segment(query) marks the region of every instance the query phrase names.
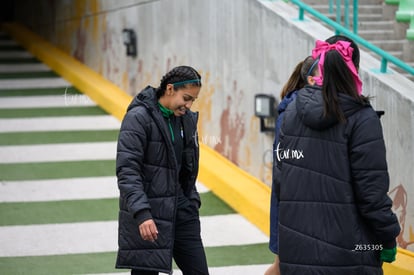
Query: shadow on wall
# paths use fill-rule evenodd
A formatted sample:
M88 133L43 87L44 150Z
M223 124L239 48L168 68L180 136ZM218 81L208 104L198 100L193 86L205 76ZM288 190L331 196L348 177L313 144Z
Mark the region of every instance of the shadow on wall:
M408 198L407 193L403 185L401 184L389 191L389 195L393 201L393 210L396 214L399 220L401 228L401 232L397 239L398 244L401 248L408 249L410 245L414 244L414 238L413 225L407 224L408 232L408 238L405 234L405 226L406 228L405 221L407 212Z
M4 0L6 1L1 1L0 6L0 23L9 22L13 21L14 19L14 4L13 0Z

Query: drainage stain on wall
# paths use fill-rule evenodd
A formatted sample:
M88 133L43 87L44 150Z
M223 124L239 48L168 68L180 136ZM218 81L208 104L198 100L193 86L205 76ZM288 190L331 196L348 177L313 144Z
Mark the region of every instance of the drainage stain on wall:
M398 218L401 228L401 232L397 239L398 245L405 249L412 249L414 246L414 235L413 224L406 224L408 201L409 199L404 185L401 184L389 191L389 195L393 201L393 210L396 214Z
M243 105L241 103L244 99L243 91L237 88L237 81L233 81L233 87L232 91L231 96L227 96L226 102L226 106L223 110L221 114L220 121L220 131L221 129L220 137L221 143L218 144L213 148L226 157L237 165L239 165L239 160L240 146L245 134L245 130L244 113L239 107Z

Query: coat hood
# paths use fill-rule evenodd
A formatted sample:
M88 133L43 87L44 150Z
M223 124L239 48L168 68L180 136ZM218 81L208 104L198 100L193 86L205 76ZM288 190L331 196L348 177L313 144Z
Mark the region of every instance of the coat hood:
M155 109L157 102L156 92L155 88L151 87L152 86L148 86L142 90L138 95L136 95L128 107L127 110L128 111L138 106L143 105L150 109Z
M296 104L297 112L300 118L305 125L313 129L318 130L323 130L331 127L338 123L338 121L335 117L329 116L324 116L324 104L321 87L317 86L306 86L297 92ZM346 118L348 118L359 110L366 107L371 105L368 103L362 103L345 94L339 93L339 103L342 110Z
M279 114L283 113L291 102L296 98L297 92L296 90L287 94L281 101L277 108L278 114Z

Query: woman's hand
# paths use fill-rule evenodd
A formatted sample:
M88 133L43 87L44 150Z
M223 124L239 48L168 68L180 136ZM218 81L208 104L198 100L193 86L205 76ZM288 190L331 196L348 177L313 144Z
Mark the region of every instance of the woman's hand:
M141 236L143 240L154 242L156 239L157 241L158 231L155 222L154 223L153 219L150 219L145 221L139 225L139 231Z

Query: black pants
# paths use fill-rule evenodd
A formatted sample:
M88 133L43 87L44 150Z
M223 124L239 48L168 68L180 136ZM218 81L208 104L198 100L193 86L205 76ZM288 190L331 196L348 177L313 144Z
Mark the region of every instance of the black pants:
M175 228L175 235L173 253L174 259L177 265L184 275L208 275L208 268L204 249L200 235L200 223L198 210L192 203L185 207L177 209ZM151 271L131 270L131 275L158 275L158 272Z

